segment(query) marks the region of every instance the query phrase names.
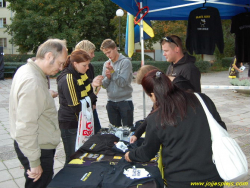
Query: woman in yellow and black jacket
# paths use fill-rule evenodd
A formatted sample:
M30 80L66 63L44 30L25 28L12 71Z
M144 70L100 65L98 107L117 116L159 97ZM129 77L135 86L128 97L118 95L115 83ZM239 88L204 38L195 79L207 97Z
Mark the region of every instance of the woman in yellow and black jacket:
M85 74L89 67L89 64L91 59L87 52L83 50L75 50L68 56L64 66L64 68L60 75L57 77L59 100L60 105L58 113L59 125L64 146L66 158L65 165L69 162L71 156L75 151L75 144L77 132L78 122L78 116L81 109L81 105L80 100L84 99L87 95L90 97L92 105L96 104L97 96L93 92L92 86L96 87L101 85L101 76L99 76L94 79L92 84L88 78L87 74Z

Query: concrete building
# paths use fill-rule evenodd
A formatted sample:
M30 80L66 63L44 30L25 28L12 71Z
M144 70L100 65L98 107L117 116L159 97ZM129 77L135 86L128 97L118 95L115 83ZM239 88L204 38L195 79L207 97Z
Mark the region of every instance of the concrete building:
M7 8L9 4L10 3L5 0L0 0L0 45L1 47L2 45L4 54L18 54L18 53L17 49L19 48L13 45L9 42L11 40L12 36L7 33L5 33L6 29L4 26L4 24L10 24L11 22L11 17L13 16L13 12L8 9Z

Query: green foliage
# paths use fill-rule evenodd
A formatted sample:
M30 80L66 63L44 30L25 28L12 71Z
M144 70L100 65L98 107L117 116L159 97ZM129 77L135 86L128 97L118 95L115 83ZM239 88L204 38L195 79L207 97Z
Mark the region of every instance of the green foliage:
M209 71L210 67L210 63L206 61L196 61L195 63L196 67L200 70L201 73L205 73Z
M216 59L221 59L225 57L233 57L235 54L235 35L230 32L231 26L231 20L222 20L222 25L224 40L224 49L223 54L220 53L217 47L216 48L214 54L216 57Z
M164 72L166 72L167 68L169 65L169 63L165 61L145 61L145 65L152 65L157 67ZM103 74L102 73L102 71L104 62L96 62L92 61L91 63L94 67L95 71L95 76ZM141 66L141 61L132 61L133 72L137 72L138 70Z
M241 78L237 79L239 78L231 79L230 82L231 84L235 86L250 86L250 78L248 77L244 78Z
M69 51L70 53L78 42L84 39L88 39L98 47L104 39L113 37L114 26L110 25L109 20L114 17L116 9L119 7L109 0L42 0L28 0L24 1L8 0L10 2L9 9L15 13L11 24L6 26L6 30L8 34L14 36L11 40L12 43L19 47L19 53L25 53L31 51L36 52L39 45L49 38L57 38L66 40Z
M92 62L99 61L107 61L108 59L104 53L100 51L101 52L95 52L95 56L92 60ZM141 59L141 53L134 53L132 57L132 61L140 61ZM144 60L147 61L152 61L153 59L149 56L145 54L144 55ZM126 55L124 51L119 52L121 53L125 56L127 57L127 53Z
M210 71L224 71L228 70L228 67L224 67L222 64L222 61L218 60L220 61L215 61L212 65L211 63Z
M37 56L34 54L5 54L4 57L4 61L7 62L26 62L28 58L31 58Z
M222 58L221 62L223 67L229 68L233 60L233 57L224 57L226 58Z
M22 65L26 64L26 60L25 62L5 62L4 65L7 66L17 66L17 68L21 67Z

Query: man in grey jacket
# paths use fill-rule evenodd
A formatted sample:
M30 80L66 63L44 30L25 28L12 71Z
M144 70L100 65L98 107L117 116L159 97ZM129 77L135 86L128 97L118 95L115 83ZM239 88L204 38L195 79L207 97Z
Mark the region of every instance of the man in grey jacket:
M29 59L27 64L24 65L18 69L13 79L10 93L9 102L10 132L11 136L14 140L14 144L15 150L21 163L24 167L24 175L26 179L25 188L44 188L51 182L54 173L53 169L55 149L60 141L60 131L58 123L58 118L57 111L54 100L51 95L48 89L47 75L55 75L60 71L67 57L67 53L66 42L58 39L50 39L39 46L36 56L36 60Z
M104 52L103 53L110 59L104 63L102 74L104 78L102 82L102 86L106 89L108 97L108 102L106 107L109 119L109 122L117 127L122 126L126 126L133 127L133 114L134 108L132 100L132 95L133 89L131 85L132 79L132 64L129 58L124 56L118 52L117 47L114 41L110 39L107 39L102 42L100 49Z

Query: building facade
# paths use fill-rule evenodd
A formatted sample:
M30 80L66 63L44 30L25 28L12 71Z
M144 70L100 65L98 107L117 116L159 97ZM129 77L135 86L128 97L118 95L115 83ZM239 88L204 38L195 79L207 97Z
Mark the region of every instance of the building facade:
M0 47L3 47L3 50L4 54L18 54L18 47L13 45L9 42L11 40L12 36L5 32L6 30L7 29L3 26L6 24L10 24L11 22L11 17L13 16L13 12L7 8L9 4L10 3L5 0L0 0Z

